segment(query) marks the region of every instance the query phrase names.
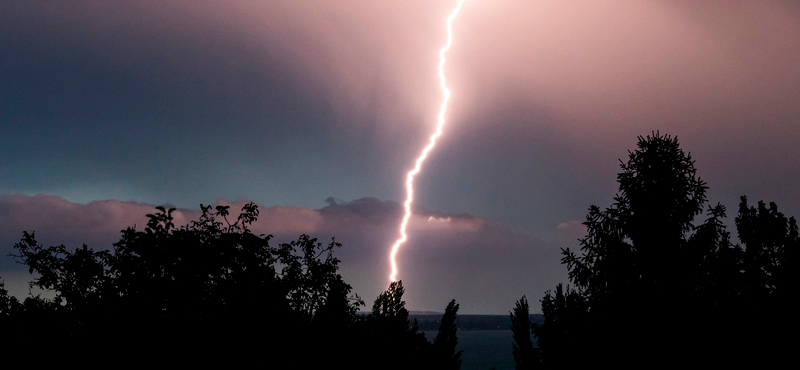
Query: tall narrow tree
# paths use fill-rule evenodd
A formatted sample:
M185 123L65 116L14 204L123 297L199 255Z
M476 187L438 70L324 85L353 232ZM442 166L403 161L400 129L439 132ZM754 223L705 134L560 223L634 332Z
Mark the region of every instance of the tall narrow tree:
M458 370L461 366L461 355L464 350L455 351L458 342L457 335L458 328L455 323L459 306L455 300L451 300L446 309L441 321L437 335L434 340L432 348L433 353L432 357L435 364L434 368L441 369Z
M514 311L510 313L512 326L511 327L514 343L512 343L512 351L514 358L516 370L526 370L539 368L541 364L541 357L538 350L534 348L533 343L531 339L532 327L529 314L529 306L526 298L524 295L515 305Z

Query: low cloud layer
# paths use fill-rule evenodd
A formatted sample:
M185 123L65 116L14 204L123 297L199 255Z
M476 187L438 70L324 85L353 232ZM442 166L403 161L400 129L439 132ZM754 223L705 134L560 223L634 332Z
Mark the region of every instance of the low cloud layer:
M564 268L558 264L558 243L540 241L512 230L493 221L466 214L449 214L418 208L409 225L410 238L398 255L399 276L407 287L407 301L410 308L422 310L442 310L449 300L454 298L461 302L463 313L503 313L512 307L514 301L526 293L534 301L546 290L551 288L564 277ZM369 304L388 284L388 248L397 236L398 222L402 215L402 208L398 203L363 197L349 203L328 199L328 206L320 209L308 209L296 207L260 207L259 219L251 229L257 234L272 234L274 243L288 242L303 233L317 238L322 243L329 243L333 237L344 246L335 252L340 259L343 276ZM110 249L112 243L118 240L120 231L130 226L142 229L147 220L146 214L154 211L154 205L110 200L79 204L53 196L0 195L0 254L7 255L24 231L35 231L38 241L46 246L64 244L71 248L86 244L95 249ZM21 284L28 274L9 257L0 262L0 276L5 278L13 292L21 295L26 290ZM173 213L176 225L184 225L199 216L199 210L179 209ZM230 206L234 218L245 202L219 200L217 204Z

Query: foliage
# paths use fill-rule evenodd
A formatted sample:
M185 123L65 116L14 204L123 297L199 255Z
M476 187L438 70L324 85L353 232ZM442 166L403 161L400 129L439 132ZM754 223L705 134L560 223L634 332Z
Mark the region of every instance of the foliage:
M798 257L800 250L800 238L796 218L782 215L774 203L769 203L769 207L761 200L755 207L748 204L747 198L743 196L740 201L739 212L735 220L739 239L744 246L741 261L741 278L738 286L737 309L733 313L744 312L757 319L756 324L747 325L739 332L752 338L758 338L752 342L750 351L768 356L776 366L790 359L795 350L793 342L785 340L796 334L800 327L794 311L796 297L800 291L797 284L800 279Z
M44 248L36 242L34 233L23 232L23 238L15 246L19 253L15 255L20 263L27 265L31 274L35 272L39 275L28 284L39 289L52 291L56 293L54 301L59 304L64 303L66 309L79 309L99 299L102 289L107 286L109 277L107 268L111 255L108 251L95 252L85 245L70 252L63 244Z
M706 199L707 185L695 175L694 160L680 149L676 138L654 132L653 136L639 137L638 150L629 153L628 163L621 163L622 172L618 174L619 190L612 205L604 211L592 205L586 218L587 236L580 241L582 255L578 255L568 249L564 251L563 263L567 264L569 276L576 288L585 293L594 311L615 310L614 303L624 300L632 291L638 294L647 294L645 305L664 305L660 298L683 288L684 281L675 278L674 268L680 265L695 265L700 263L686 248L687 232L691 230L694 216L700 213Z
M412 330L414 328L409 328L408 313L402 297L405 291L401 281L391 282L389 288L378 296L374 302L370 319L376 322L375 329L380 331L393 332Z
M8 292L5 288L5 283L2 281L0 281L0 323L5 324L9 318L15 311L19 310L20 302L14 297L8 295Z
M542 301L545 323L534 330L543 353L543 364L549 367L581 367L567 351L576 350L584 354L581 358L594 364L629 365L658 358L678 364L681 356L719 359L731 355L742 335L759 339L744 358L766 360L765 352L773 354L780 345L775 339L789 334L785 324L794 315L784 308L796 291L797 255L800 245L796 222L780 213L772 202L768 209L762 201L754 208L742 197L736 222L739 239L745 248L733 242L724 222L726 208L720 204L707 207L707 219L695 227L694 219L705 207L707 185L697 176L693 158L680 149L677 138L657 133L639 138L638 147L621 166L622 171L618 176L619 190L612 205L604 210L592 204L586 218L587 235L580 240L580 253L564 249L562 263L567 265L568 275L575 288L564 292L559 284L554 295L548 291ZM748 317L749 325L737 324ZM673 349L680 348L680 357Z
M526 297L523 296L520 300L516 302L514 310L510 313L512 334L514 342L512 345L512 351L515 363L515 369L522 370L536 369L541 367L541 359L538 349L534 348L531 338L532 325L529 318L529 307Z
M5 290L0 291L0 310L6 315L7 306L17 307L10 311L21 324L9 329L20 341L45 334L88 340L110 339L123 347L194 346L199 345L230 349L249 344L246 333L283 331L283 336L262 336L261 344L290 354L295 333L335 330L344 331L355 322L357 309L364 303L357 297L349 297L351 288L338 273L339 260L333 257L333 250L341 245L333 241L325 246L303 234L298 240L275 247L269 244L270 235L254 235L249 228L258 218L258 207L249 202L233 222L229 221L229 206L201 206L201 217L185 226L175 227L173 220L174 209L157 208L142 231L132 227L123 230L112 251L95 251L85 246L70 251L64 246L43 248L32 233L23 232L23 238L15 245L17 261L26 265L34 276L31 286L53 293L53 299L30 296L21 305L5 298Z
M424 334L419 332L416 323L412 325L408 319L408 314L403 297L405 291L401 281L392 281L387 290L378 295L373 304L371 313L362 320L360 327L360 338L366 342L366 352L369 357L368 363L381 363L380 368L397 369L418 368L429 365L428 358L430 351L430 343L425 339Z
M800 250L800 240L797 223L793 216L788 218L778 211L775 203L770 203L768 209L763 201L759 201L756 207L749 205L746 197L742 196L738 215L735 220L740 241L746 246L743 257L743 261L746 285L744 289L750 299L762 299L766 296L795 289L797 278L797 255Z
M701 261L694 265L683 265L685 273L692 278L693 288L697 297L704 300L707 307L730 306L736 300L743 282L742 265L743 252L740 246L731 242L731 236L723 222L726 217L726 209L721 203L713 207L709 206L707 213L708 217L703 223L695 228L695 232L689 240L688 250L695 255L690 260Z
M264 350L292 359L309 368L353 366L350 356L356 349L353 343L364 343L364 358L355 368L372 368L374 364L384 362L383 368L437 368L459 369L461 352L454 351L457 343L455 322L458 305L452 300L447 307L439 334L432 344L410 323L403 299L404 289L402 282L394 282L376 298L370 315L360 316L357 311L364 303L338 273L339 260L332 254L341 245L333 240L325 245L306 235L301 235L297 240L275 246L269 244L272 235L256 235L248 229L258 218L258 207L249 202L232 223L228 206L201 206L201 217L184 226L175 227L172 208L157 207L142 231L132 227L123 230L112 251L95 251L85 246L71 250L62 245L45 248L37 242L34 233L24 232L13 256L34 276L29 286L46 292L51 298L33 295L20 302L0 285L0 329L3 333L2 342L16 344L17 349L30 342L54 341L62 344L51 349L68 358L81 355L81 343L98 343L97 353L110 356L126 356L137 352L146 359L166 356L181 358L198 353L228 358L261 356ZM307 356L308 346L314 346L315 356Z
M373 368L390 369L460 369L462 351L455 352L457 342L455 321L458 307L454 299L448 304L436 337L432 343L426 339L424 333L419 332L416 321L412 324L408 319L408 314L403 297L405 290L401 281L391 282L387 290L378 295L373 305L371 313L357 322L355 334L363 347L362 355L366 358L365 363L374 364Z
M533 324L533 332L538 342L538 346L541 351L543 365L548 368L573 368L590 365L584 356L575 356L571 349L576 348L585 348L591 344L584 341L589 340L597 340L601 339L592 335L593 328L588 316L588 309L586 300L579 292L567 286L566 291L561 284L557 284L555 292L547 291L542 301L542 312L546 320L541 326Z
M457 327L455 323L459 306L455 300L451 300L445 310L437 335L433 341L432 350L433 359L434 364L433 368L456 370L460 369L461 363L461 357L463 350L455 351L458 342L457 335Z

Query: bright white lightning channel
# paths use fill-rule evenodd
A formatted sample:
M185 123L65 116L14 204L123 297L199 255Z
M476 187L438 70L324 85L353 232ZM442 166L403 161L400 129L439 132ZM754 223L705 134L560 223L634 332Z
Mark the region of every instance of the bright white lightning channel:
M445 123L445 116L446 110L450 97L450 92L447 87L444 73L445 53L450 49L452 42L452 22L460 10L464 0L459 0L456 7L447 19L447 43L439 52L440 61L438 67L438 72L441 90L443 91L443 99L440 107L436 129L435 133L431 136L428 144L423 150L417 159L414 168L407 174L406 181L407 198L404 204L405 212L400 228L400 237L391 248L390 258L392 271L390 277L390 281L396 281L397 269L396 259L395 258L400 246L407 241L407 235L406 230L411 214L411 206L413 199L413 184L414 178L421 170L422 165L429 153L434 147L438 138L442 135L443 127Z

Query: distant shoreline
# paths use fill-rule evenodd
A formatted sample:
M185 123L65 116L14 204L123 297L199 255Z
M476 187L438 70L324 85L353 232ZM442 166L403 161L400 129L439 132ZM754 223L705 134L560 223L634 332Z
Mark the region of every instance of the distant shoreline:
M511 326L510 315L473 315L465 314L463 315L458 315L455 324L459 330L510 330ZM420 331L433 331L438 330L440 323L441 315L429 314L422 315L420 314L410 314L409 319L412 323L416 319ZM544 323L544 316L541 314L531 314L530 319L531 323L540 324Z

